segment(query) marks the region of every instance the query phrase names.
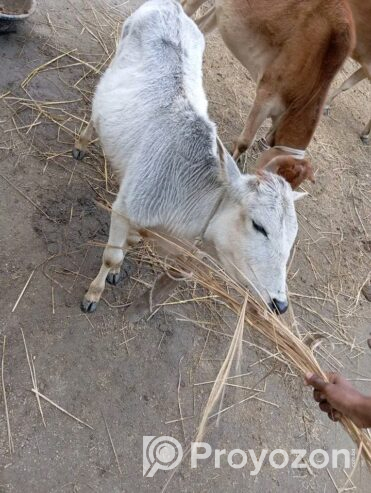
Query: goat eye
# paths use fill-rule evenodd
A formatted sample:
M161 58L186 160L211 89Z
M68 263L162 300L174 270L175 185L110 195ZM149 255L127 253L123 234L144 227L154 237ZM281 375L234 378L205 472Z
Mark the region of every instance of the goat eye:
M266 237L268 237L268 235L266 231L262 226L258 224L253 220L252 222L254 229L261 233Z

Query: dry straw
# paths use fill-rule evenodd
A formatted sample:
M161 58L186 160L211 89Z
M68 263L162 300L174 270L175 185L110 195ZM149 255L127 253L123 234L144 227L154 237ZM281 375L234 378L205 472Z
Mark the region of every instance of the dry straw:
M205 408L196 439L201 439L205 431L206 424L212 410L221 396L233 362L240 352L244 327L248 327L260 333L269 343L274 345L281 361L283 359L296 368L302 376L308 373L316 373L326 380L326 375L314 355L312 350L284 321L269 310L263 301L250 294L246 287L231 277L215 263L211 257L193 246L166 238L151 232L151 236L167 242L172 251L179 250L179 256L171 267L181 273L192 272L192 281L197 283L218 297L223 304L238 317L238 323L226 358L222 365L214 384ZM361 450L366 463L371 467L371 438L366 432L360 429L348 418L342 417L340 421L345 430ZM168 268L168 261L162 265ZM157 265L160 258L156 258Z

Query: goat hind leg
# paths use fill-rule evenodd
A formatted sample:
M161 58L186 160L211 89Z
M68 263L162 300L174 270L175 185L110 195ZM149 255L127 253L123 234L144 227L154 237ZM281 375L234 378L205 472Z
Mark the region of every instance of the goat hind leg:
M124 248L130 230L130 226L129 222L126 218L114 204L112 209L110 230L108 242L104 250L102 264L98 274L91 284L81 303L81 311L90 313L95 311L98 303L104 290L106 278L111 271L116 275L120 270L124 257Z
M166 302L166 301L179 284L179 281L170 277L165 273L157 278L152 288L148 289L141 295L133 301L129 308L127 308L124 315L125 321L132 323L137 322L143 318L149 316L153 309Z
M123 262L111 268L106 278L106 282L110 284L115 286L119 284L125 277L130 277L134 270L133 264L131 260L127 260L124 258ZM126 242L127 246L130 247L134 246L141 241L142 238L136 230L130 230Z
M73 157L77 160L82 160L86 154L87 148L92 139L94 131L94 124L91 118L88 124L82 131L79 136L76 140L72 153Z

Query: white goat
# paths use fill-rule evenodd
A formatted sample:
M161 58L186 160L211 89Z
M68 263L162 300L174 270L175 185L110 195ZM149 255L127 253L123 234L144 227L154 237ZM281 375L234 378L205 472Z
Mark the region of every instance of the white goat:
M101 269L91 285L82 302L82 309L87 312L94 311L104 289L106 279L115 285L118 281L121 265L129 244L140 239L140 230L147 228L193 242L197 237L202 236L206 247L214 250L226 270L232 275L246 283L249 278L272 309L280 313L287 309L286 283L286 264L298 230L294 201L304 194L294 192L283 178L268 172L258 176L241 174L233 159L224 149L218 152L216 128L207 115L207 103L202 84L202 58L204 47L204 38L194 22L186 16L179 4L173 0L148 0L125 22L120 43L115 57L99 83L94 97L91 123L80 137L74 150L74 157L81 158L95 128L106 154L121 180L119 193L113 205L108 243L104 251Z

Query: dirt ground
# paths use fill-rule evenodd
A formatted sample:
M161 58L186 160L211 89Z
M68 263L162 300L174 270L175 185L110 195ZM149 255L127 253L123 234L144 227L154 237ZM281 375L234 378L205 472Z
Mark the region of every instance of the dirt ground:
M91 94L100 71L112 52L119 22L142 2L99 1L39 0L36 14L19 26L18 33L0 37L0 191L1 195L0 240L2 375L7 401L0 389L0 491L5 493L96 492L103 493L161 491L172 473L159 470L153 478L142 477L142 436L172 436L187 445L195 434L212 383L227 352L233 322L222 324L201 299L206 293L181 286L168 304L147 321L129 327L123 319L124 307L153 280L153 271L140 262L140 249L131 255L132 277L119 287L106 287L105 298L94 315L86 316L78 308L82 295L100 266L101 244L108 236L109 214L95 203L113 202L115 182L96 142L85 162L75 162L70 155L74 137L89 114ZM370 84L366 81L336 100L329 117L323 117L308 152L316 171L316 184L304 186L310 195L298 205L299 235L287 280L298 333L322 338L314 353L325 369L338 369L362 390L371 394L371 351L366 342L370 334L371 306L360 292L369 277L371 242L368 231L370 223L370 147L360 143L359 134L370 115ZM223 414L218 428L212 420L205 439L215 448L253 450L296 449L355 449L340 426L331 422L315 408L309 391L294 371L263 351L270 347L252 331L246 333L239 388L228 386L222 407L237 404ZM304 491L331 492L344 485L349 469L275 469L265 462L259 475L251 477L252 463L241 469L233 469L223 460L218 470L209 459L193 470L186 458L172 477L166 491L203 492L247 491L260 492ZM208 37L205 61L205 83L211 117L218 123L220 135L228 146L241 130L255 93L248 73L227 51L217 33ZM347 487L360 492L369 491L370 475L362 461ZM33 390L36 384L42 394L84 423L80 423L42 399L44 426ZM255 156L252 150L241 165L253 173ZM339 84L355 67L350 61L334 83ZM193 294L200 301L184 303ZM6 408L12 439L9 443ZM263 392L251 394L256 387Z

